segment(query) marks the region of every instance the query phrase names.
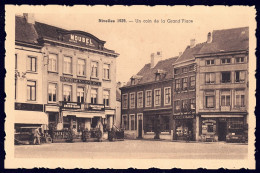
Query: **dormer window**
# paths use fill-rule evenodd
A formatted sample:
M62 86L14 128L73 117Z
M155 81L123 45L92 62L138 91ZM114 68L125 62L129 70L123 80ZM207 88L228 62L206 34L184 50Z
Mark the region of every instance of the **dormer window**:
M135 79L133 77L131 80L131 85L135 85Z
M131 77L131 85L134 85L139 83L142 77L143 76L135 75Z
M166 75L166 71L158 69L155 74L155 80L158 81L165 78Z

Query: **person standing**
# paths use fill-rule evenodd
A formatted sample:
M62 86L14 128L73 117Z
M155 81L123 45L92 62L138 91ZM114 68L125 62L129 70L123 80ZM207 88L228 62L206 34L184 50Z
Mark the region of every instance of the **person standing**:
M38 128L36 128L34 132L34 139L33 144L36 145L36 141L39 146L40 144L40 139L41 135Z

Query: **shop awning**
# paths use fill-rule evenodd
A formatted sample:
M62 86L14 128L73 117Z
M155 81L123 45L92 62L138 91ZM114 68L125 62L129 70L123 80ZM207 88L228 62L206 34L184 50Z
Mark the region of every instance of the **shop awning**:
M68 111L64 111L62 112L63 116L65 116L72 115L78 117L85 118L89 118L100 117L105 118L105 113L101 113L95 112L96 113L84 112L78 112Z
M219 118L217 117L223 118L225 118L232 117L230 118L235 117L245 117L242 115L201 115L201 117L215 118Z
M15 123L26 124L48 124L48 116L47 114L43 112L29 111L24 111L16 110L15 113Z

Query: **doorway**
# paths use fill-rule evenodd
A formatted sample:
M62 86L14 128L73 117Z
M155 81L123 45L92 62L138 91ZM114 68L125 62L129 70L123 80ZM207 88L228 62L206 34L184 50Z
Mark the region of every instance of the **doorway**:
M138 115L138 137L139 139L142 138L142 134L143 124L142 119L142 115Z
M219 122L218 127L218 140L221 141L226 141L227 127L227 122Z

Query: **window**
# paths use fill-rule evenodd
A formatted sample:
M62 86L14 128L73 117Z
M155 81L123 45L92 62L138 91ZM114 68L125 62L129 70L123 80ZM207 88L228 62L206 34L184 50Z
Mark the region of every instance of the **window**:
M189 66L189 71L194 71L194 65L190 65L192 66Z
M170 105L171 103L171 88L169 87L165 88L164 89L164 104L166 105Z
M231 60L230 58L225 58L221 59L221 64L230 64Z
M127 94L123 94L122 97L122 107L125 109L129 108L128 107L128 95Z
M57 84L51 83L49 83L48 88L48 101L51 102L56 102L57 100Z
M27 59L27 71L36 72L36 57L34 57L28 56Z
M196 99L194 98L193 97L190 101L190 108L191 110L195 110L196 106Z
M85 70L86 72L86 61L83 59L78 59L77 68L77 75L81 76L85 76L86 74Z
M207 125L207 132L210 132L208 133L213 132L214 132L214 130L213 125L209 124L211 125Z
M222 72L221 75L221 82L224 83L230 83L231 79L231 72Z
M207 84L214 84L215 82L215 73L205 73L205 79L206 77L205 82Z
M180 72L180 69L174 69L174 73L177 74L181 73Z
M66 101L73 101L71 100L72 96L72 86L70 85L64 85L63 88L63 100Z
M135 93L130 93L130 108L135 108Z
M135 130L135 115L130 115L130 130Z
M91 77L97 78L98 76L98 62L93 61L92 63L91 61Z
M103 104L107 107L108 107L110 103L109 104L110 92L108 90L104 90L103 93Z
M122 117L123 121L122 119L123 124L123 128L124 130L128 130L128 119L127 115L122 115Z
M57 59L58 59L56 54L49 54L48 65L48 71L57 72Z
M206 60L206 65L214 65L215 63L215 61L213 60Z
M139 108L143 107L143 92L141 91L137 93L137 107Z
M67 56L64 57L63 72L67 74L71 74L72 72L72 58Z
M158 81L160 80L160 76L162 76L158 73L156 73L155 76L155 80Z
M133 78L131 78L131 85L135 85L135 79Z
M181 86L180 79L176 79L175 82L175 87L177 91L181 89Z
M187 73L188 72L188 68L187 67L183 67L185 68L182 68L182 73Z
M205 91L205 96L206 108L214 108L215 100L215 95L214 91Z
M77 90L77 102L83 103L84 101L84 94L85 96L84 91L84 87L78 87Z
M91 89L91 104L97 104L97 89Z
M226 91L221 91L221 106L230 106L230 100L231 96L230 95L230 91L228 90Z
M186 100L183 100L182 103L182 110L183 112L187 112L189 110L189 106L187 98Z
M181 102L182 101L178 100L174 102L174 110L176 113L180 112L181 106Z
M241 63L245 62L245 58L243 57L237 57L236 59L236 63Z
M243 90L236 90L235 93L235 107L245 107L245 91Z
M183 90L187 90L188 78L186 77L187 78L183 78L182 81Z
M110 65L108 64L103 64L103 79L110 79Z
M152 92L153 91L149 90L147 91L146 92L146 107L151 107L152 103Z
M36 81L27 81L27 100L32 101L36 101Z
M156 106L160 106L161 104L161 89L155 89L154 94L155 94L154 99L154 105Z
M239 83L240 82L244 82L245 80L245 71L235 71L235 82Z
M190 88L195 88L195 76L191 76L190 79Z

